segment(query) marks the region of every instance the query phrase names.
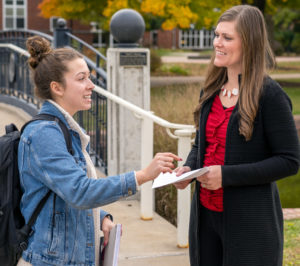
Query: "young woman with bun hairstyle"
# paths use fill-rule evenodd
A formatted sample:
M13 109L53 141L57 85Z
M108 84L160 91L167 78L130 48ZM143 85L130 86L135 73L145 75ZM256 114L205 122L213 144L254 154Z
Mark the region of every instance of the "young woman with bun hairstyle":
M35 87L35 92L44 102L39 113L52 115L58 117L68 128L72 140L73 156L68 152L63 133L57 121L48 121L40 120L32 122L25 128L20 140L18 157L21 185L24 192L21 202L21 210L27 222L36 206L49 190L53 192L40 213L33 227L33 233L30 237L28 247L23 253L17 265L35 265L39 266L48 265L99 265L99 254L100 228L104 234L104 243L108 241L109 232L114 225L111 215L97 208L136 193L138 186L157 177L160 172L172 172L173 160L182 160L177 156L171 153L158 153L145 169L99 179L88 152L89 138L73 118L74 114L81 110L88 110L92 103L91 96L94 85L90 79L90 71L81 54L70 48L51 49L49 42L41 37L36 36L27 39L27 48L30 54L29 62Z
M275 62L269 43L263 15L258 8L247 5L239 5L229 9L220 16L215 30L214 51L203 88L200 91L199 103L194 114L197 131L195 142L183 167L176 169L178 175L188 171L203 167L209 167L209 172L195 180L195 191L192 199L189 232L189 240L190 262L192 266L281 266L283 258L283 216L276 181L285 177L296 174L299 168L299 141L292 113L291 101L280 85L267 75L267 68ZM190 181L184 181L175 185L179 189L185 188Z

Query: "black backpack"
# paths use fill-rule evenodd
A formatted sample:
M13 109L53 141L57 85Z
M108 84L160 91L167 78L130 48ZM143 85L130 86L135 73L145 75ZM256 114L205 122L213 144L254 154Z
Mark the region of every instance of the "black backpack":
M16 265L23 251L27 249L29 235L33 234L32 227L44 205L51 194L51 189L39 203L35 209L27 224L26 225L20 210L20 202L22 195L19 178L18 163L18 147L20 136L27 125L33 121L40 120L44 120L57 121L63 132L67 147L69 152L73 154L70 134L65 124L58 118L54 116L46 114L39 114L25 124L19 132L17 127L13 124L6 126L6 134L0 137L0 260L1 266L11 266Z

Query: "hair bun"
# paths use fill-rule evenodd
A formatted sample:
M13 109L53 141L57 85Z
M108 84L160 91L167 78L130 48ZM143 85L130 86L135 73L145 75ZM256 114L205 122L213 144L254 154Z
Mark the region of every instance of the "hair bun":
M28 61L29 65L34 69L35 69L44 57L52 51L51 45L49 41L42 37L38 36L34 36L27 39L26 46L29 53L30 53L30 57Z

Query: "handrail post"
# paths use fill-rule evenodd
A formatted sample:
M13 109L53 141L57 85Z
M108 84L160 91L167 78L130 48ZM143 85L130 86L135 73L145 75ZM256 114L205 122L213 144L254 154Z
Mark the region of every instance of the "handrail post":
M142 121L141 134L141 168L144 169L151 161L153 157L153 120L147 117L143 117ZM140 205L141 219L144 220L152 220L153 216L154 194L154 190L152 190L152 182L148 182L141 185Z
M178 189L177 192L177 246L181 248L188 248L188 237L189 219L190 215L191 193L191 187L189 184L184 190ZM191 138L193 131L186 129L181 129L179 130L175 130L175 135L178 136L178 156L185 160L190 152L191 146ZM183 161L178 163L178 166L182 166L184 162Z
M54 29L54 35L53 44L54 48L64 47L69 45L69 39L66 33L70 31L69 30L66 26L67 24L65 20L61 18L57 20L57 28Z

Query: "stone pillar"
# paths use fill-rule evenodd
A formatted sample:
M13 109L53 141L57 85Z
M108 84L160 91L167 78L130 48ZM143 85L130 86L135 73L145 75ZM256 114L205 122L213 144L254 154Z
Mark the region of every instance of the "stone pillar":
M138 48L137 41L143 36L144 28L144 22L140 14L133 10L129 9L124 9L117 12L112 18L110 26L112 34L117 43L114 48L109 48L107 54L107 90L120 97L146 110L150 110L150 61L149 50L144 48ZM113 175L132 170L137 170L141 169L141 132L142 120L130 111L108 100L108 175Z

